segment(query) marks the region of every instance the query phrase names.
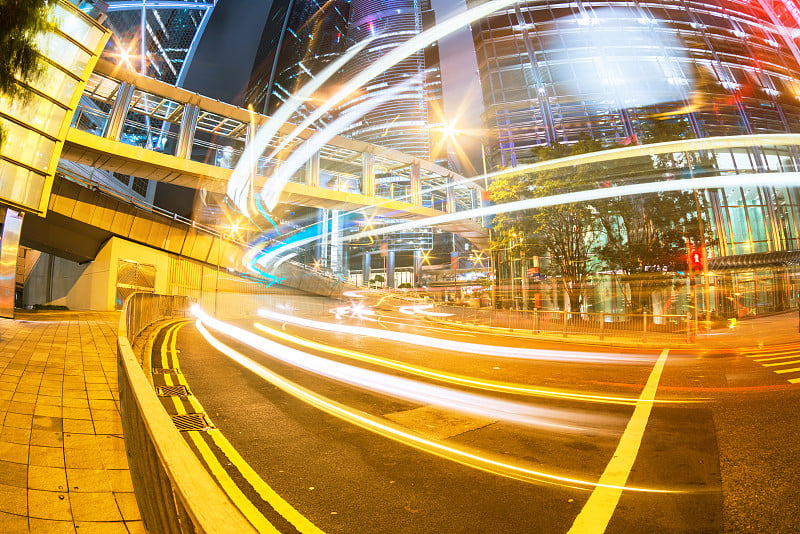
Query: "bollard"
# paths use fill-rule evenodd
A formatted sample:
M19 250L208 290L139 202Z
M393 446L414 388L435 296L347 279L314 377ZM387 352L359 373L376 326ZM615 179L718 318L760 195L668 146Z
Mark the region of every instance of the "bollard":
M604 326L605 322L604 317L605 314L603 310L601 313L600 311L600 323L599 334L599 338L601 341L604 340Z
M643 336L642 340L646 342L647 336L647 313L643 311Z

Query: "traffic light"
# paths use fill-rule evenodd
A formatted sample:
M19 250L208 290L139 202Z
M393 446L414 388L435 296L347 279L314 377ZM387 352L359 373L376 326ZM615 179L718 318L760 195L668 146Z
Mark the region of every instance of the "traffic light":
M696 272L703 272L703 253L701 249L693 249L689 251L688 260L689 273Z

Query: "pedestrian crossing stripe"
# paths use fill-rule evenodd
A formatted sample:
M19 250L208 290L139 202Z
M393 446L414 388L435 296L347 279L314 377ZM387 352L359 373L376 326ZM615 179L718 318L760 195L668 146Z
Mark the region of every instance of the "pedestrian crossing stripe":
M797 354L792 354L794 355L786 356L773 357L767 358L762 358L756 359L753 361L759 362L763 362L779 360L784 360L793 358L797 358Z
M796 368L775 370L773 371L776 373L781 373L781 374L785 373L800 372L800 367Z
M743 355L752 359L766 369L775 373L793 384L800 384L800 377L787 378L780 375L796 373L800 373L800 367L796 367L800 362L800 346L794 345L781 347L765 348L744 352ZM787 366L793 366L788 368L783 368Z
M800 364L800 360L796 359L794 360L787 361L783 362L771 363L767 363L761 364L765 367L776 367L789 365Z

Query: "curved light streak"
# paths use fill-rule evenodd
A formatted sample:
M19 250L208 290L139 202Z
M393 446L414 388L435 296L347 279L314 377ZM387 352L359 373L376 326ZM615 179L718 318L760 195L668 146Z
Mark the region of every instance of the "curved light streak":
M285 379L217 340L205 329L199 319L196 324L198 330L208 343L234 361L285 392L329 414L369 431L447 460L497 475L526 482L536 482L582 489L597 487L606 487L630 491L652 493L686 493L686 491L627 486L622 487L531 469L521 465L490 458L466 447L428 439L383 419L345 406Z
M411 85L419 80L419 75L384 91L374 93L369 99L349 109L325 127L317 132L291 153L289 157L281 164L273 175L267 180L262 189L261 199L267 211L272 211L278 203L281 193L295 172L301 168L312 156L332 139L348 127L355 121L382 103L405 90Z
M639 399L632 397L622 397L606 395L595 395L550 389L530 387L526 385L510 383L492 380L482 380L470 377L409 364L360 352L335 347L296 336L274 329L260 323L254 323L255 328L267 334L310 349L322 351L351 359L381 366L434 380L457 385L492 391L538 397L555 398L564 400L581 401L611 404L634 405ZM652 402L663 403L694 402L681 400L658 400Z
M380 235L385 233L400 232L424 226L431 226L488 215L548 207L565 204L620 197L672 191L699 189L713 189L742 186L763 185L794 187L800 186L800 172L789 172L787 173L754 173L682 179L641 183L580 191L523 200L441 215L365 231L357 234L342 237L344 241Z
M287 136L281 142L272 152L268 158L273 158L297 136L336 105L357 89L396 64L422 49L439 40L456 30L507 6L514 4L516 0L492 0L481 5L465 11L437 24L432 28L413 37L401 45L393 49L370 66L359 73L342 86L335 94L327 98L325 102L311 114Z
M649 156L690 151L700 151L729 148L746 148L766 146L777 146L796 145L800 144L800 134L757 134L752 135L724 136L679 140L623 147L575 155L533 163L494 172L469 179L470 181L513 176L528 173L594 163L645 156Z
M420 315L438 317L445 317L454 315L449 313L430 311L434 308L433 304L423 304L419 305L400 306L398 309L399 312L406 315Z
M278 133L282 125L287 122L294 112L342 67L346 63L374 39L370 38L358 43L350 48L341 56L324 68L295 94L291 95L284 104L279 107L275 114L271 116L264 125L260 127L253 140L246 145L242 155L234 169L228 182L227 193L239 210L244 214L248 214L247 199L249 191L248 183L251 178L251 163L259 158L272 140Z
M609 353L574 352L501 346L456 341L408 333L317 321L284 314L261 308L257 314L268 319L314 329L394 341L436 349L488 356L507 358L569 362L574 363L578 362L639 363L652 363L655 358L651 355L622 355Z
M432 405L480 417L506 421L552 431L583 432L610 432L609 427L616 424L623 427L618 417L594 414L591 418L594 424L578 424L574 421L590 419L584 414L571 410L540 407L519 402L496 399L482 395L452 389L379 372L323 358L276 342L230 324L214 319L198 310L193 313L205 324L275 359L317 375L373 392L424 405Z

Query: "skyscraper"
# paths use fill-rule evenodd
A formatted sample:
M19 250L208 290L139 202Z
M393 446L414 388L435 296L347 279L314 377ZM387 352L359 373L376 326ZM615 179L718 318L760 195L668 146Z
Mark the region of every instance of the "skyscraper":
M330 0L321 4L314 0L303 2L287 1L289 2L273 2L258 48L246 99L257 111L270 114L288 97L346 49L347 20L350 9L349 3L344 0Z
M402 0L398 2L356 0L349 3L337 0L320 5L315 2L273 5L263 36L247 99L258 110L272 112L312 76L354 44L370 38L370 43L346 65L330 86L343 83L410 38L431 26L435 21L428 0ZM425 159L446 163L446 153L431 154L431 119L441 121L440 114L430 110L441 110L441 85L436 47L432 46L409 57L375 78L336 109L333 115L342 115L371 98L380 98L389 89L403 88L354 121L340 133L345 136L394 149ZM395 252L407 252L408 259L400 260L399 264L411 264L411 251L432 248L433 231L428 228L400 235L393 235L371 247L359 246L358 253L366 256L380 251L390 257L388 264L393 265ZM411 180L410 169L395 169L376 158L374 162L376 196L391 199L408 198ZM293 120L298 121L307 110L302 106ZM330 119L330 115L321 120L318 126ZM320 217L330 216L322 211ZM324 87L319 97L324 98ZM425 193L433 198L436 193Z
M472 25L485 106L484 125L489 141L489 155L494 167L514 167L534 159L536 146L571 143L585 135L606 145L639 143L646 133L666 122L684 129L686 138L800 132L800 50L797 43L800 14L796 0L634 2L548 0L515 4ZM800 189L765 185L697 191L696 204L714 238L705 244L710 266L721 266L733 274L719 278L718 294L747 295L748 306L780 309L796 292L789 291L787 270L800 250ZM745 173L795 172L800 165L796 151L787 146L763 146L757 149L743 147L714 150L701 171L720 176ZM705 310L726 309L734 301L711 296ZM684 165L680 177L693 177L693 165Z
M798 12L795 0L742 2L727 1L693 2L682 0L666 2L549 1L518 4L475 23L473 29L486 110L484 124L491 137L491 159L495 165L513 166L518 158L528 158L532 147L555 142L572 142L582 134L610 141L630 139L659 112L685 115L694 135L703 136L795 131L800 109L797 94L800 57L794 54L797 23L790 14ZM794 34L789 36L777 22L781 20L793 23Z
M218 0L181 1L169 2L166 6L161 3L149 4L144 0L132 1L109 1L107 11L108 16L107 23L114 33L114 37L109 43L107 52L111 57L124 60L141 73L168 83L182 86L201 37Z

